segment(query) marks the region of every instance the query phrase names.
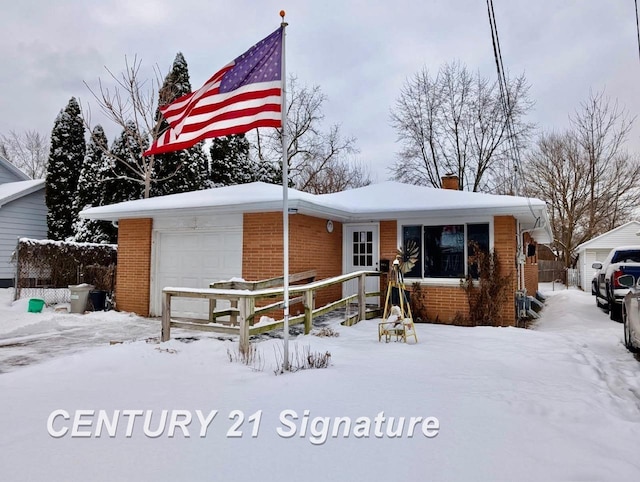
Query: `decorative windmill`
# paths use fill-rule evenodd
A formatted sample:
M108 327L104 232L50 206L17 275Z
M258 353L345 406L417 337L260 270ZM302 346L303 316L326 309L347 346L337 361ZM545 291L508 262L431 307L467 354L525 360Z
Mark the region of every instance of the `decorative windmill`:
M406 247L398 247L397 252L396 259L398 259L400 264L399 267L402 276L412 270L416 263L417 263L420 249L418 244L414 241L411 240L407 242Z
M417 336L413 322L408 293L405 286L404 279L404 275L412 269L418 261L419 247L414 241L408 241L405 247L398 248L396 258L392 264L388 279L388 284L383 315L383 320L379 325L379 340L384 336L387 342L392 334L405 341L408 336L413 336L417 344Z

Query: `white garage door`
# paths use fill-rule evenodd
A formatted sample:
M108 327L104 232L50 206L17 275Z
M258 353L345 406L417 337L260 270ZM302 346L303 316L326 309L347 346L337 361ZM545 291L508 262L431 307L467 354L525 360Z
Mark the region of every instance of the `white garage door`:
M209 231L157 232L155 236L155 275L152 279L152 294L151 299L152 315L162 316L162 301L161 292L164 287L208 288L210 282L242 277L242 227L235 227ZM188 299L172 299L172 313L176 316L207 319L208 314L208 302L204 300Z

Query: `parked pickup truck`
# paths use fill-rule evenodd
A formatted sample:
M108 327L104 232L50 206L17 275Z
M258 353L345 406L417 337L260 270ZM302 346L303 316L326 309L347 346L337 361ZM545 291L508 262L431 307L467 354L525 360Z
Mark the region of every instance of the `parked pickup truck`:
M592 263L592 268L599 270L593 281L592 291L595 292L597 306L602 308L609 313L611 319L617 321L622 321L622 306L623 300L629 288L619 283L619 278L624 275L631 275L636 279L640 278L640 245L624 246L613 248L603 263L598 262Z

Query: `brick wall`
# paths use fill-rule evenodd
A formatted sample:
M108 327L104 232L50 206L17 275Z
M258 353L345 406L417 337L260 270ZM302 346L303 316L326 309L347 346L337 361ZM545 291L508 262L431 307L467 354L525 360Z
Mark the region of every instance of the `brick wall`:
M397 221L393 220L394 221L381 221L379 230L380 232L380 259L387 259L391 263L396 257L398 245L397 230Z
M379 245L380 255L380 259L388 260L390 265L395 260L397 253L397 249L399 246L397 238L397 221L393 220L394 221L381 221L379 227L379 233L380 241ZM384 305L385 298L388 280L388 273L382 272L380 280L380 289L382 293L381 304Z
M118 262L116 284L116 301L118 310L133 312L143 316L149 316L149 310L152 225L152 219L123 219L119 221L118 234Z
M134 312L142 316L148 316L150 283L152 226L152 219L124 219L119 222L118 239L118 264L116 294L118 310ZM334 221L334 232L328 233L326 229L326 220L299 214L289 217L289 231L290 273L317 269L317 280L342 274L342 224ZM242 277L250 282L282 275L283 255L282 230L282 214L277 212L265 213L244 213ZM512 275L512 286L505 300L500 324L506 326L515 324L514 294L517 287L515 260L516 254L516 222L512 216L496 216L494 220L494 245L502 265L502 273ZM423 285L421 289L426 306L428 320L443 323L453 323L457 315L469 316L466 296L460 286L441 286ZM397 221L380 221L380 259L395 260L397 245ZM339 285L317 293L316 306L321 306L342 296ZM526 265L525 270L526 288L537 286L537 270L535 265ZM301 306L292 307L292 316L301 310ZM381 278L381 289L386 289L386 277Z
M532 264L526 263L524 267L525 287L528 295L535 296L535 294L538 289L538 280L539 282L538 273L538 264Z
M334 221L334 230L330 234L326 229L326 220L299 214L289 216L289 272L294 273L314 269L318 272L316 279L324 279L342 274L342 224ZM242 277L248 281L254 281L282 275L283 259L282 214L278 212L268 213L245 213L243 217L243 254ZM325 290L318 291L316 297L316 306L322 306L327 303L342 298L342 293L340 284ZM294 315L302 309L301 304L291 308L291 314Z
M515 297L515 293L517 289L517 275L516 260L517 252L516 221L514 217L510 216L494 216L494 248L498 255L501 266L501 274L511 276L511 285L504 300L500 324L503 326L515 326L516 322Z

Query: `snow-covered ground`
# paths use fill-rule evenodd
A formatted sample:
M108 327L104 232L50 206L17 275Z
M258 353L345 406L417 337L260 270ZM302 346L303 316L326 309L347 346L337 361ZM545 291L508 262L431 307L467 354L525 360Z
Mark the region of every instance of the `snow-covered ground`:
M640 480L640 362L622 346L622 327L596 308L592 296L578 290L545 291L549 296L542 319L531 330L486 327L468 328L425 324L417 326L419 344L378 343L376 322L372 320L349 327L332 325L340 337L300 336L293 340L291 352L331 352L331 367L275 376L273 368L282 340L258 341L259 371L228 359L238 344L192 333L202 339L189 343L177 339L158 345L159 322L120 313L77 315L46 312L40 314L26 313L25 303L12 306L7 293L0 293L0 414L0 480L59 481L110 480L209 480L266 481L271 480L472 481ZM168 428L150 436L161 424L163 410L167 410L168 426L191 415L193 421L170 437ZM98 420L101 415L113 419L118 409L121 417L113 438ZM422 421L435 416L440 426L436 437L424 436ZM331 431L338 416L353 422L347 436L343 435L345 420L333 438ZM204 418L219 410L202 438L198 414ZM153 410L151 422L145 429L144 415L136 417L126 410ZM228 436L242 415L241 437ZM424 424L427 435L435 434L433 418ZM95 436L98 425L104 430L100 437ZM74 430L88 437L71 437ZM302 434L307 409L307 431ZM109 346L109 340L126 342ZM400 431L399 418L406 422Z

